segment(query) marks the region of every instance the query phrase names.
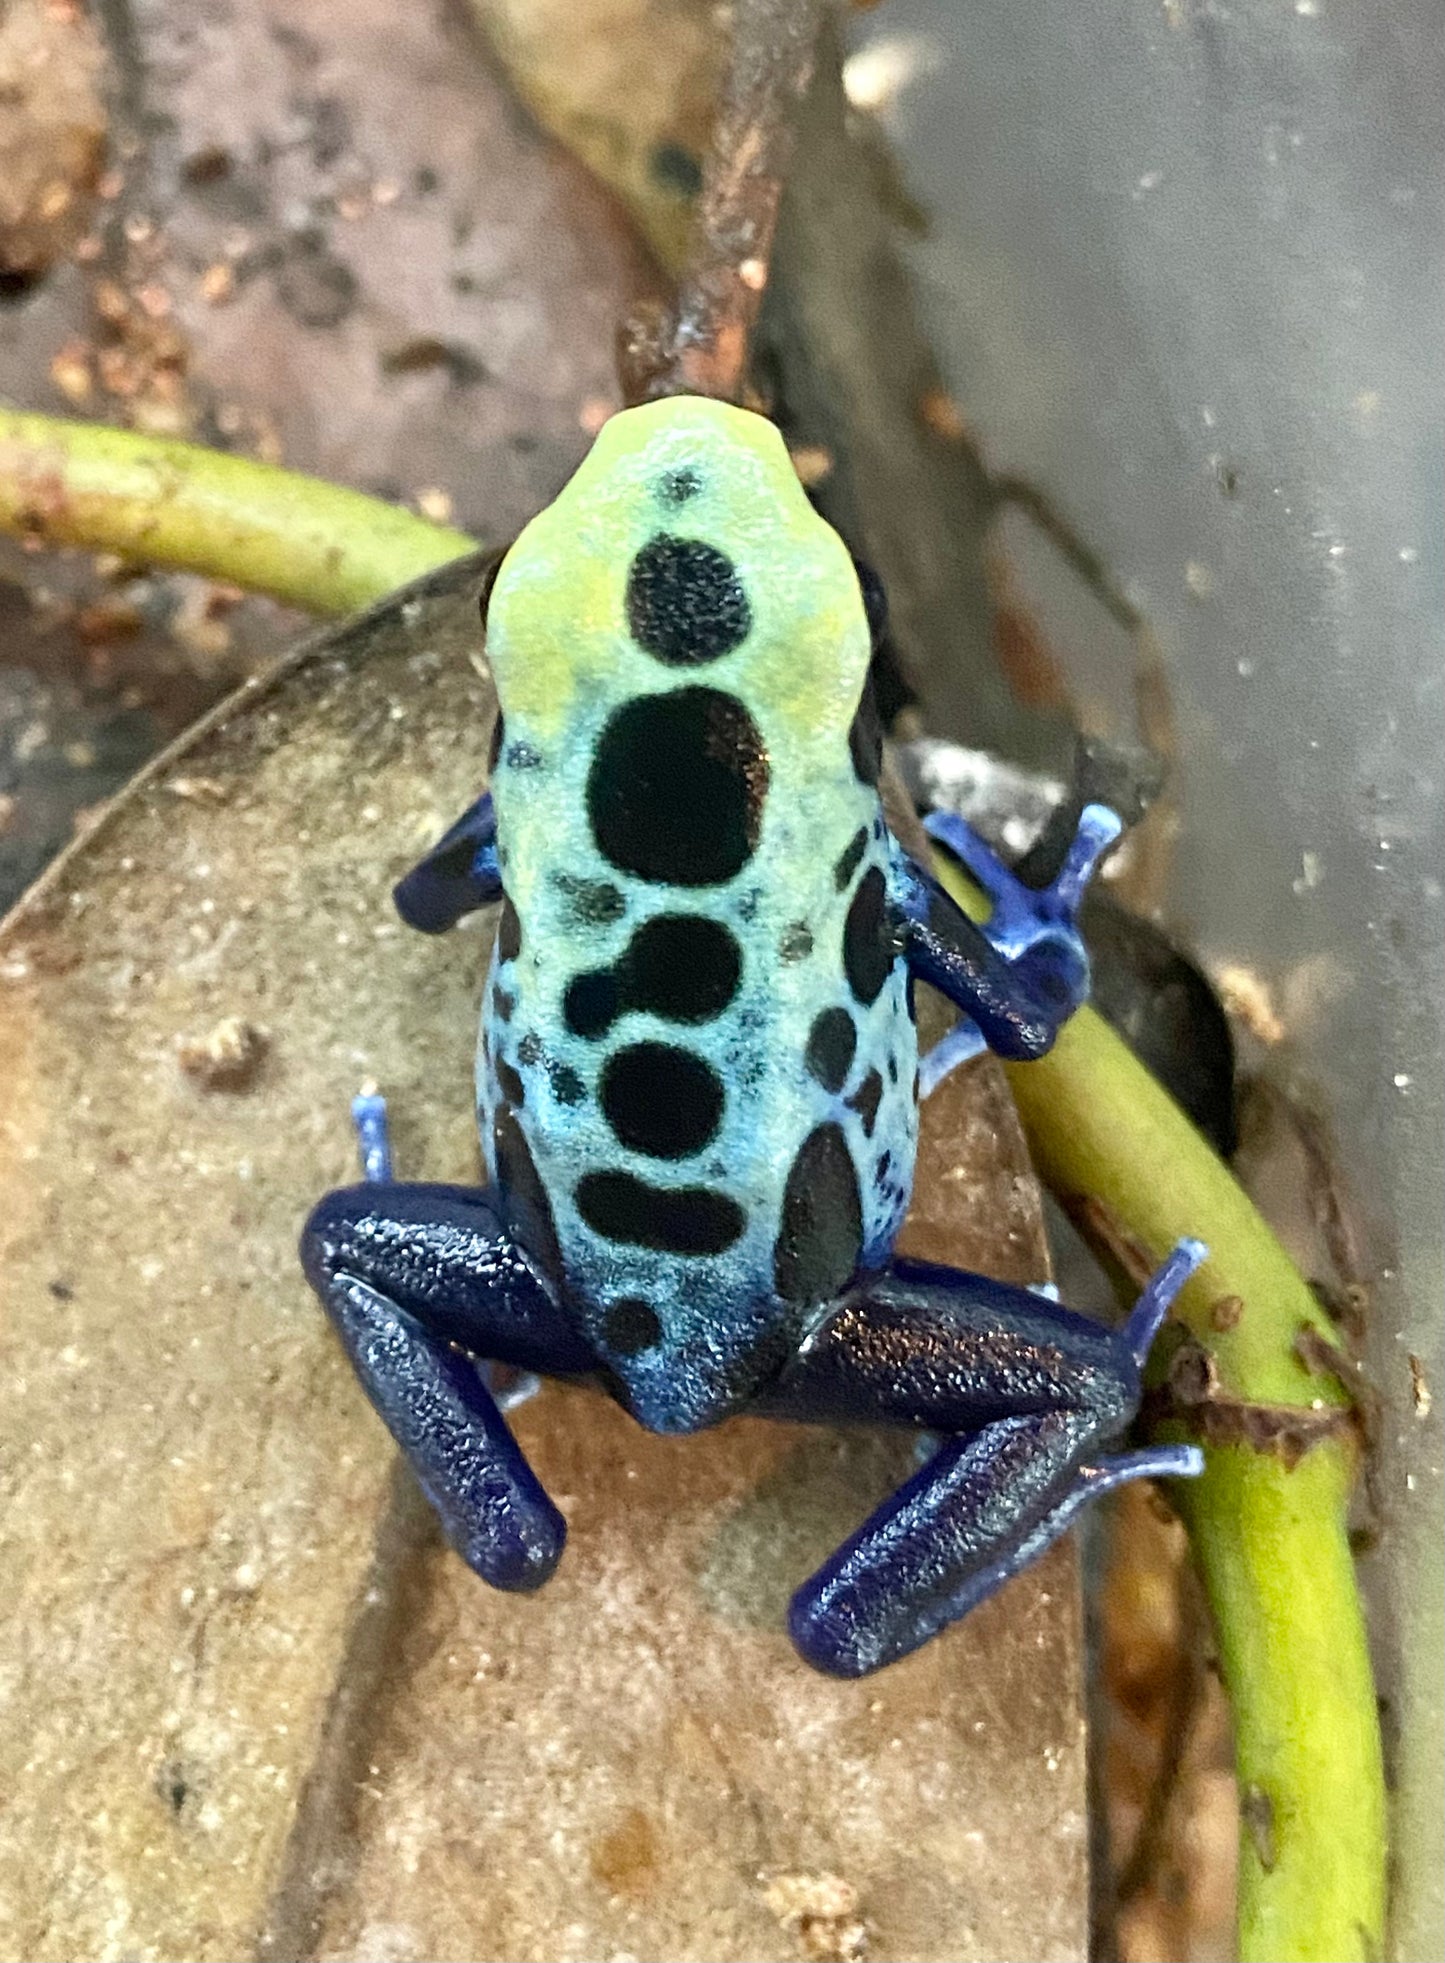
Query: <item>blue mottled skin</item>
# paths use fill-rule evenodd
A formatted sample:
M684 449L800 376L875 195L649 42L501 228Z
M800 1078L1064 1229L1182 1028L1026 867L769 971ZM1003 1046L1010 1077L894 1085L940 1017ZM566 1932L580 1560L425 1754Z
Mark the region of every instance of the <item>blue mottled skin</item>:
M560 1558L566 1529L509 1434L490 1379L465 1359L598 1380L653 1431L691 1432L745 1408L795 1419L899 1424L943 1437L930 1460L797 1592L789 1628L805 1659L836 1674L862 1675L915 1649L1034 1557L1093 1495L1127 1478L1199 1469L1189 1448L1109 1454L1137 1407L1142 1362L1173 1295L1204 1252L1186 1242L1144 1292L1127 1328L1112 1332L1022 1289L893 1257L913 1178L919 1081L912 988L924 979L958 1005L959 1028L924 1068L929 1083L984 1043L1009 1056L1041 1055L1088 987L1074 916L1090 871L1119 828L1111 812L1090 806L1060 878L1041 892L1023 886L972 837L947 839L994 899L984 930L968 921L886 830L877 789L878 741L865 688L872 638L858 568L804 496L775 429L757 415L684 397L615 416L561 496L531 523L501 564L487 603L487 646L503 711L489 790L396 890L403 918L436 933L476 906L503 899L478 1046L477 1107L488 1181L481 1190L395 1183L378 1100L357 1109L368 1179L321 1202L303 1236L303 1261L374 1403L402 1445L462 1555L494 1586L536 1587Z

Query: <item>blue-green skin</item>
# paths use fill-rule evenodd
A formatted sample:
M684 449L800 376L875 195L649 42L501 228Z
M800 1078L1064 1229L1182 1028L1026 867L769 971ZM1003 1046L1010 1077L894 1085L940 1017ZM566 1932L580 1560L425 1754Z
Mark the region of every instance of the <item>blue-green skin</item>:
M842 541L811 509L776 429L760 417L709 400L689 399L641 407L612 419L561 496L524 531L505 559L488 603L487 650L505 712L505 734L492 778L503 882L521 923L521 952L506 960L500 938L484 1003L478 1061L478 1113L489 1177L499 1178L494 1141L498 1112L509 1103L497 1067L509 1065L526 1091L515 1113L548 1196L561 1250L563 1291L642 1422L660 1431L691 1431L732 1411L802 1338L820 1303L782 1299L775 1286L775 1258L788 1173L805 1138L829 1120L843 1127L862 1200L862 1266L882 1267L909 1204L916 1147L916 1040L908 975L899 952L875 1001L860 1003L845 977L844 934L850 903L875 866L892 882L894 850L874 785L859 778L848 739L868 665L871 641L856 569ZM724 884L688 888L630 878L601 855L588 816L587 783L603 724L628 699L700 683L743 701L764 740L769 778L756 850ZM615 964L638 928L657 914L699 913L728 926L742 954L741 985L715 1019L685 1027L646 1011L624 1013L601 1041L568 1030L563 998L577 973ZM741 645L700 666L666 666L636 644L626 621L626 579L637 551L658 533L710 543L733 562L746 594L753 626ZM667 1162L622 1146L598 1106L598 1080L607 1057L621 1046L651 1038L685 1047L712 1066L726 1091L721 1127L700 1153ZM606 1239L582 1220L574 1195L585 1172L619 1166L657 1187L706 1187L733 1198L747 1215L744 1234L722 1254L681 1256ZM844 1084L830 1092L807 1067L808 1037L821 1010L832 1005L852 1014L858 1044ZM639 1355L620 1354L606 1339L607 1308L623 1297L647 1300L661 1321L662 1339ZM621 916L600 922L577 903L578 890L621 893ZM870 1133L851 1099L876 1070L882 1089ZM865 849L840 886L838 869L861 830ZM677 483L696 486L679 504Z

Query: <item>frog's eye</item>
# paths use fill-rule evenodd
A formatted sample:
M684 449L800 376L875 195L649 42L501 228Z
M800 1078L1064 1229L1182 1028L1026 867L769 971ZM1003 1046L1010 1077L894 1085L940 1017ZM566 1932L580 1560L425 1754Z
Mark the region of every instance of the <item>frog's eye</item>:
M886 594L881 578L871 566L853 555L853 563L862 596L873 652L877 653L886 633L888 610Z
M479 614L485 629L492 592L509 547L496 553L484 570L478 594Z

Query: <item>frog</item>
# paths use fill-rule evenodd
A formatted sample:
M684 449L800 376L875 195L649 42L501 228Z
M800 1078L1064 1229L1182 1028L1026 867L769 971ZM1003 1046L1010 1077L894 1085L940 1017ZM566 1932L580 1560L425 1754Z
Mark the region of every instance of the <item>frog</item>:
M1034 1290L896 1254L913 1184L920 1095L984 1047L1013 1060L1043 1056L1089 988L1077 906L1121 823L1104 805L1087 805L1054 881L1026 887L961 820L935 813L930 828L985 892L992 911L978 924L898 841L880 797L883 738L871 677L885 615L881 590L807 496L777 426L758 412L702 396L674 396L615 412L563 489L502 555L483 591L485 648L498 702L486 789L394 890L403 920L434 935L487 906L497 919L480 1020L474 1092L485 1179L475 1186L397 1180L382 1096L368 1089L355 1103L364 1178L321 1199L301 1234L302 1265L361 1381L465 1563L496 1589L535 1590L556 1571L567 1529L507 1423L512 1392L539 1377L592 1382L656 1434L693 1434L741 1413L816 1424L889 1426L917 1437L914 1471L792 1597L787 1629L802 1660L828 1675L857 1679L901 1659L957 1621L1033 1560L1096 1498L1128 1481L1197 1474L1200 1454L1189 1444L1119 1445L1141 1403L1143 1367L1174 1298L1205 1252L1181 1241L1113 1328ZM924 982L959 1012L944 1043L920 1059L914 999Z

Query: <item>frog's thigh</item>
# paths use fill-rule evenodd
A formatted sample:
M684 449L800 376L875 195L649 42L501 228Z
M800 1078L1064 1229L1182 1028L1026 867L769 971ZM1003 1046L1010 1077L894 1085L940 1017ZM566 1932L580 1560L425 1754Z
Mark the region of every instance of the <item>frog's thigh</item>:
M566 1525L526 1463L472 1357L484 1357L551 1374L585 1371L593 1361L500 1221L497 1197L488 1191L447 1186L368 1184L333 1192L319 1204L303 1232L302 1260L371 1401L406 1456L458 1553L489 1584L512 1590L534 1589L549 1577L562 1553Z

